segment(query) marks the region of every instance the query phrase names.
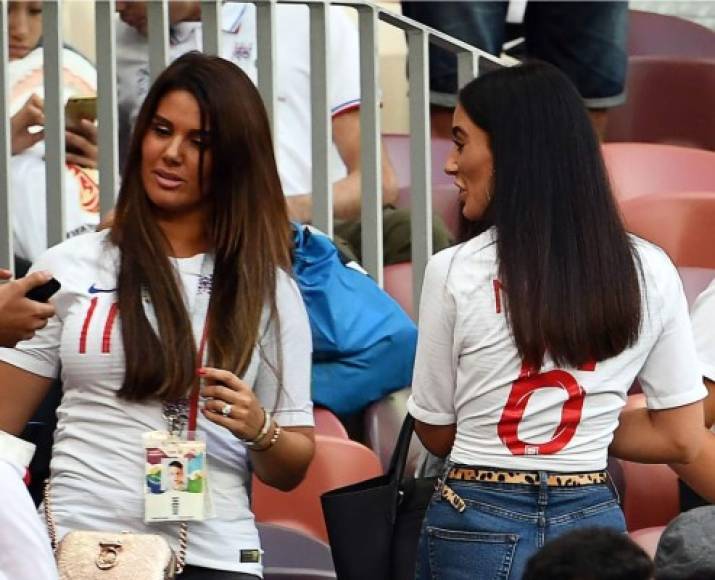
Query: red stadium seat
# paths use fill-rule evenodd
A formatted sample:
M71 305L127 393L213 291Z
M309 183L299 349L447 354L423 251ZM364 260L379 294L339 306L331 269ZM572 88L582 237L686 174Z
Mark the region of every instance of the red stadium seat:
M691 148L655 144L635 143L607 143L602 148L605 161L614 190L614 194L619 201L639 196L684 191L715 191L715 153Z
M685 267L679 267L678 271L682 281L685 293L689 306L692 306L697 298L715 278L715 269L709 268Z
M635 10L630 10L629 15L628 52L629 56L675 56L693 58L715 58L715 33L708 28L691 21L673 16Z
M344 439L349 439L347 431L345 427L335 414L333 414L329 409L322 407L314 407L315 434L326 435Z
M715 59L696 60L676 57L630 57L627 84L627 102L609 110L604 141L621 141L676 144L715 150L715 116L712 111L715 100Z
M411 180L410 135L386 134L383 137L383 143L393 165L397 178L399 187L409 187ZM451 184L453 179L444 173L444 165L449 151L453 144L449 139L431 138L431 158L432 184Z
M263 580L307 580L315 578L336 579L330 548L328 544L317 539L294 528L288 528L271 524L258 523L257 525L262 547L265 553L263 560Z
M678 267L715 268L715 196L715 192L683 192L668 194L661 194L631 199L621 202L621 209L627 230L663 248Z
M652 558L654 558L659 540L666 526L654 526L629 532L630 538L637 544Z
M317 434L315 438L316 442L315 455L304 480L296 488L289 492L282 492L263 483L254 475L252 482L252 507L257 521L263 523L272 523L304 532L324 542L328 542L328 538L320 501L321 494L334 489L381 475L383 470L375 453L363 445L350 440Z
M622 505L628 530L632 531L655 526L664 526L680 512L680 505L677 475L665 464L644 464L627 461L619 460L623 478ZM645 406L645 395L639 393L628 397L625 409L641 408Z
M664 526L680 512L678 481L677 475L665 464L644 464L625 461L620 461L623 473L625 492L622 498L622 505L626 521L627 529L631 531L654 526Z
M432 196L433 212L441 217L453 236L457 236L460 212L457 191L453 184L453 178L444 173L444 165L452 143L449 139L433 138L431 142ZM398 207L410 207L411 203L410 188L411 179L410 170L411 166L409 136L405 135L388 134L383 136L383 142L393 164L397 178L399 189Z
M383 285L384 289L391 297L395 299L398 303L409 316L414 317L412 283L412 266L411 262L406 262L385 266L383 272Z

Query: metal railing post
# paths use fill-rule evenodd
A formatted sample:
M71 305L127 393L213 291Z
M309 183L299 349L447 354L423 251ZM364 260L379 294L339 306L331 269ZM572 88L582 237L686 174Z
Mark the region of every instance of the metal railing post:
M312 223L329 236L333 236L333 203L330 155L332 150L332 125L330 95L330 73L328 65L329 43L329 3L312 3L308 5L310 18L310 55L312 148Z
M118 189L118 131L116 69L116 39L114 14L115 0L97 0L95 4L95 20L97 69L99 168L100 214L105 215L112 209Z
M375 7L370 5L358 6L360 49L360 77L361 93L360 116L361 138L361 193L362 265L382 288L383 282L382 180L381 144L378 73L377 11Z
M169 56L169 26L168 5L166 0L152 0L147 3L147 13L149 56L150 79L153 82L168 64Z
M256 3L257 54L258 58L257 72L258 88L264 102L273 133L275 136L275 115L277 98L276 87L276 72L274 64L277 53L276 49L275 26L276 9L275 0L264 0Z
M428 33L423 30L413 30L407 32L408 52L409 99L410 120L411 198L411 237L412 259L413 311L417 317L419 307L422 281L427 263L433 251L432 242L432 191L431 146L429 103L428 48Z
M0 268L13 269L13 234L12 230L13 216L12 192L10 190L10 176L9 178L11 149L10 134L8 64L8 5L7 0L3 0L0 4L0 124L0 176L0 224Z
M221 55L222 28L221 15L221 0L201 0L200 4L202 28L202 47L204 53L219 56Z
M63 82L62 74L63 64L63 49L61 16L62 0L55 2L44 2L42 14L43 30L43 38L45 138L47 241L48 247L55 245L64 240L66 227L65 212L65 132Z

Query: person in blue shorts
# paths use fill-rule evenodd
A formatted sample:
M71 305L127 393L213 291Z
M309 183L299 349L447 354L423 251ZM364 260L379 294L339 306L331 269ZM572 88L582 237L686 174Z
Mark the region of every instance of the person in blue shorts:
M528 2L523 16L522 32L525 39L526 56L551 63L565 73L577 88L589 110L592 121L600 136L604 132L607 109L622 104L625 100L625 82L627 66L626 44L628 19L628 3L623 1L596 1L592 2ZM499 55L508 36L507 14L512 3L503 1L402 1L403 14L418 21L495 55ZM433 122L437 131L444 124L445 135L450 135L452 110L456 105L457 84L456 58L446 50L435 46L430 46L430 81Z

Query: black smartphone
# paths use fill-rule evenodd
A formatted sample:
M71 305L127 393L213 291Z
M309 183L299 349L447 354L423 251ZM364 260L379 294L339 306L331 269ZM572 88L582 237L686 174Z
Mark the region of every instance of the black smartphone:
M61 285L55 278L51 278L49 281L32 289L26 293L26 297L32 300L45 303L60 289Z

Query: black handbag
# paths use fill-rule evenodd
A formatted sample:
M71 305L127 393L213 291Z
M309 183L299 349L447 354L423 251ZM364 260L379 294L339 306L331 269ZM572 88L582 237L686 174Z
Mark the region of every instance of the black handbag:
M325 493L321 498L333 559L338 580L414 580L419 535L424 515L435 486L436 478L403 478L407 455L414 427L414 419L408 414L401 428L396 446L392 456L388 472L384 475Z

